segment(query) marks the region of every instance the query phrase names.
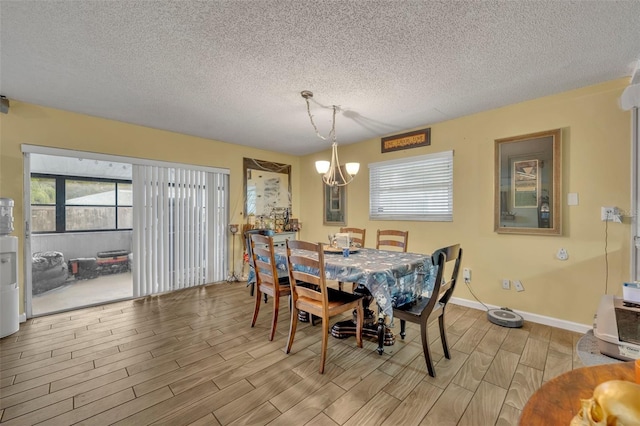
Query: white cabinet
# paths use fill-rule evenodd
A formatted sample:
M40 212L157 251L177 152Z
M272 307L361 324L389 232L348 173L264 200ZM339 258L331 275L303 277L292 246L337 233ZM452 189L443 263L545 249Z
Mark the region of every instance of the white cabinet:
M18 331L19 327L19 300L17 280L17 252L18 246L17 241L17 237L1 235L0 238L0 338L10 335Z
M274 246L276 247L285 245L286 240L295 240L296 238L296 232L283 232L279 233L275 233L272 237Z

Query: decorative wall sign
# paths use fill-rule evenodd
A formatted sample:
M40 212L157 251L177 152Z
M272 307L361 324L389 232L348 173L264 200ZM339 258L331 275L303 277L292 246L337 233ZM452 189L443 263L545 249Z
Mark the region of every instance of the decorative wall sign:
M422 146L428 146L431 144L430 135L430 128L420 130L393 136L387 137L381 139L381 152L383 153L419 147Z

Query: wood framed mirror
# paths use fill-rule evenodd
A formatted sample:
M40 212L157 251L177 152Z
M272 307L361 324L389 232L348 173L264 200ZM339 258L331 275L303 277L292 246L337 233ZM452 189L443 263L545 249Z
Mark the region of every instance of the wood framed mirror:
M495 186L494 229L497 233L542 235L561 235L562 218L561 213L561 129L547 131L495 140Z
M256 218L263 217L268 217L275 210L280 210L287 209L291 214L291 165L249 158L243 158L245 207L245 212L247 219L253 214Z

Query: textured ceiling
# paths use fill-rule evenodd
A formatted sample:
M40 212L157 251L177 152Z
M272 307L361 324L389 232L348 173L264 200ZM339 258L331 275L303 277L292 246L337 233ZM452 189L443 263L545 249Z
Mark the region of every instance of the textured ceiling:
M630 75L640 54L640 1L299 1L0 1L0 93L10 98L46 106L218 140L293 154L305 154L327 149L330 144L315 137L300 90L313 90L312 111L321 135L329 132L332 103L342 108L337 117L336 132L340 144L356 142L571 89Z

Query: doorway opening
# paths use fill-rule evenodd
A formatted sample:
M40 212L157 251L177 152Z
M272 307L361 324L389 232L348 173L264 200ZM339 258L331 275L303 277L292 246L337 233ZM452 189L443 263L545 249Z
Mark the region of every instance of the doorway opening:
M173 291L189 287L224 281L228 271L228 243L227 239L229 170L224 169L34 146L23 144L25 171L24 182L25 192L24 213L26 225L24 239L25 313L28 318L131 298Z
M32 154L30 160L30 178L31 290L32 315L37 316L125 299L133 297L131 268L132 256L132 165L124 163L38 154Z

